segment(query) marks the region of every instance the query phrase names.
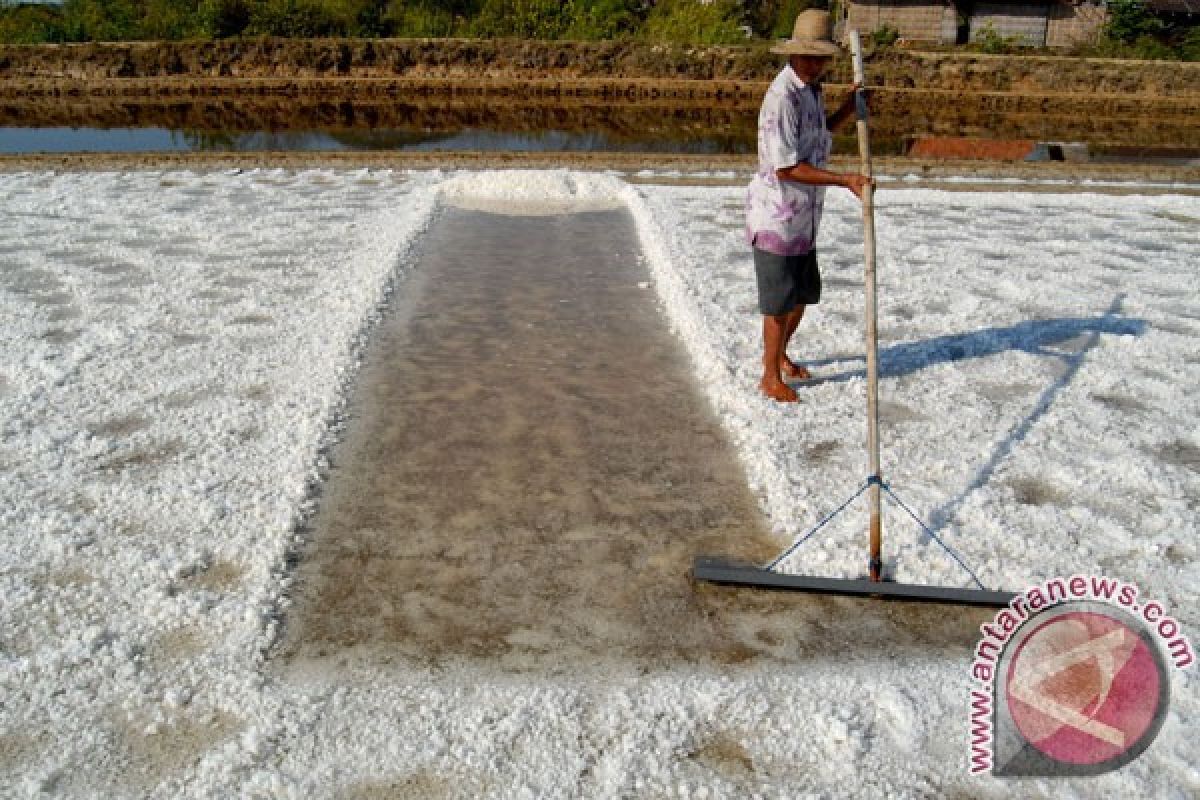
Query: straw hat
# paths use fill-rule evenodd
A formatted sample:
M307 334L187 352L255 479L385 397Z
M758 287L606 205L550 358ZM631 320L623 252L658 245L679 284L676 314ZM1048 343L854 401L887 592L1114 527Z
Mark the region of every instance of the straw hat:
M792 38L780 42L771 48L772 53L790 55L833 56L840 52L840 47L832 41L832 17L826 10L810 9L800 13L796 18Z

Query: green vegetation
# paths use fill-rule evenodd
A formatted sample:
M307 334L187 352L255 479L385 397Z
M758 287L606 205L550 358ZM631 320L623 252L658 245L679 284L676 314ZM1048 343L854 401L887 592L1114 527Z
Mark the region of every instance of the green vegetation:
M737 0L65 0L61 6L9 5L0 8L0 42L15 43L143 40L221 39L240 36L436 38L440 37L523 38L554 40L594 40L631 39L689 44L738 44L751 37L780 38L790 35L795 15L808 7L827 7L827 0L762 0L748 3Z
M866 37L867 42L875 48L889 47L897 43L900 38L900 34L898 30L892 26L885 23L885 24L873 31Z
M146 40L215 39L239 36L325 37L503 37L588 40L632 38L694 43L733 43L746 41L746 14L737 0L661 0L655 3L632 0L66 0L61 6L19 5L0 7L0 42L14 43Z
M1142 0L1108 0L1109 19L1100 38L1090 46L1080 49L1082 54L1123 58L1200 60L1200 27L1183 23L1159 16Z
M642 29L643 36L652 40L704 44L727 44L744 42L747 37L745 32L741 30L740 4L734 0L712 0L707 4L698 3L693 0L660 0L651 10Z
M681 44L735 44L789 37L796 14L810 7L828 8L838 0L563 0L64 0L63 5L20 5L18 0L0 8L0 43L22 43L151 40L200 40L263 36L295 37L520 38L579 41L624 39ZM1108 0L1109 21L1098 40L1075 50L1077 55L1200 60L1200 26L1157 16L1143 0ZM976 35L970 49L993 53L1023 52L1020 42L987 29ZM900 37L895 27L885 24L867 36L876 49L894 45Z
M41 6L23 6L14 8L0 8L0 42L22 44L27 44L61 40L61 16L57 9Z
M1007 54L1017 52L1023 45L1023 40L1018 36L1005 36L999 33L989 21L973 37L973 47L984 53L993 54Z

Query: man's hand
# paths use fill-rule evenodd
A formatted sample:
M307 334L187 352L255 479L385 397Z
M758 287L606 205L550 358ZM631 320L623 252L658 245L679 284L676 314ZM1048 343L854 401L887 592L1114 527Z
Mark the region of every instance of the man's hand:
M866 186L872 183L871 179L858 173L845 173L841 175L842 180L840 184L849 190L862 202L863 197L863 192Z
M842 101L842 107L847 107L853 110L856 102L856 97L859 91L863 90L865 95L866 90L864 88L862 83L856 81L851 85L849 95Z
M827 118L827 127L832 131L840 129L851 119L856 116L858 91L862 90L865 96L866 91L860 83L854 82L851 87L851 91L844 99L836 111Z
M863 188L871 181L858 173L839 173L813 167L805 163L800 163L789 167L776 170L776 176L781 181L790 181L812 185L827 186L840 186L848 189L852 192L862 201Z

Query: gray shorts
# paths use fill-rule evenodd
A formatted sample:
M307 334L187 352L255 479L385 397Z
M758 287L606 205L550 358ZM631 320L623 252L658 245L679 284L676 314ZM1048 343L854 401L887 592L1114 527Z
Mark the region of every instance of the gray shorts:
M821 293L821 280L815 248L805 255L783 256L753 248L754 260L758 291L759 310L763 315L774 316L786 314L799 305L819 304Z

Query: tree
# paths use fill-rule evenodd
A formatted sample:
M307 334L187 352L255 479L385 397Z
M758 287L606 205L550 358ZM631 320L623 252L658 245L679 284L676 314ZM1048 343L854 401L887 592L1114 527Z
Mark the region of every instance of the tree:
M69 41L119 41L137 39L137 24L140 16L139 11L130 0L66 0L63 7L63 37Z
M383 15L389 34L404 37L432 38L462 35L466 18L472 16L477 10L475 0L390 0Z
M561 38L569 28L574 4L557 0L484 0L478 15L473 21L471 27L472 32L482 37L513 37L548 40Z
M1127 44L1132 44L1144 36L1155 36L1164 32L1164 24L1150 9L1144 0L1108 0L1108 19L1103 33L1110 39Z
M196 0L145 0L137 27L138 37L150 40L177 40L187 38L203 32L202 22Z
M654 6L641 29L642 37L650 39L695 44L731 44L745 42L746 35L743 29L743 10L740 3L735 0L660 0Z
M200 30L206 35L213 38L226 38L240 35L248 28L251 18L251 8L248 0L203 0L198 11Z
M641 23L641 15L644 5L640 0L572 0L571 4L574 10L572 22L567 33L568 38L588 40L603 39L616 39L633 35Z
M44 5L8 7L0 7L0 42L18 44L31 44L62 41L64 37L62 12L60 8Z

